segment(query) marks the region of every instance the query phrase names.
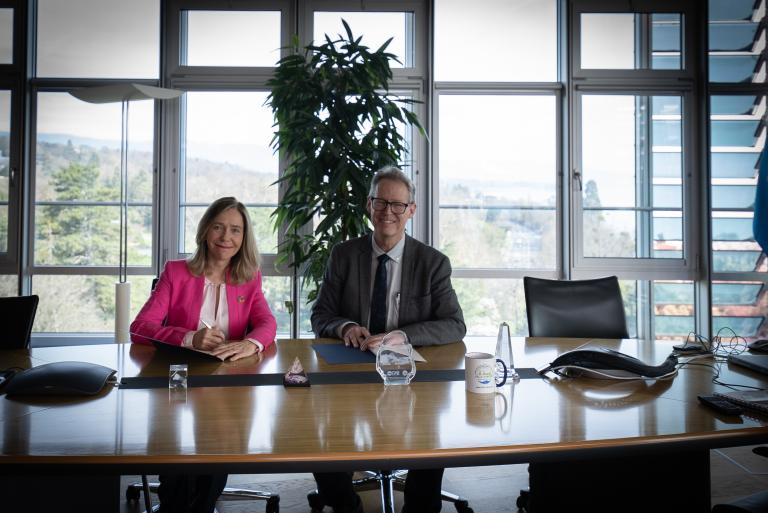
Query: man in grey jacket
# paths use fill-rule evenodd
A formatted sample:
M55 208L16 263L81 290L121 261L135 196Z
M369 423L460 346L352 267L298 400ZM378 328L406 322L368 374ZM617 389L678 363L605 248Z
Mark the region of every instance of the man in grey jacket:
M392 166L378 171L373 178L367 204L374 230L372 234L342 243L333 248L325 272L322 285L311 315L312 328L317 337L340 338L349 346L365 349L380 344L384 334L394 329L404 330L413 345L434 345L460 341L467 332L461 309L450 280L451 268L448 258L438 251L406 235L405 227L416 211L414 184L402 171ZM421 469L409 471L405 488L403 513L435 513L441 510L440 494L443 469ZM324 502L333 507L335 513L362 512L362 505L352 486L352 473L315 473L319 493Z

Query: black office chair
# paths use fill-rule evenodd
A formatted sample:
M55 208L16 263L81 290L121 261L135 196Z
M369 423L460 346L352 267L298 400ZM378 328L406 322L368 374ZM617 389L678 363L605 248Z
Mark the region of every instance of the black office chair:
M613 276L604 278L585 280L563 281L524 277L524 288L529 330L529 337L563 337L620 339L628 337L624 307L617 277Z
M39 297L36 295L24 296L0 297L0 309L3 313L3 318L9 320L4 325L4 335L0 339L0 349L24 349L29 347L32 329L39 301Z
M712 509L712 513L765 513L768 509L768 491L761 491L725 504L717 504ZM753 452L761 456L768 457L768 446L753 447Z
M279 513L279 503L280 499L279 494L263 491L238 488L225 487L218 500L266 500L266 513ZM141 483L134 483L128 486L125 493L126 501L131 502L137 502L143 490L146 513L153 512L158 510L160 505L152 507L150 493L157 493L159 486L159 482L149 482L146 475L141 475ZM153 291L156 286L159 278L154 278L151 287Z
M529 337L561 337L618 339L629 338L622 297L617 277L612 276L600 279L564 281L524 277L524 286ZM526 509L530 496L530 490L521 490L516 502L517 508Z
M381 470L379 471L363 471L364 477L353 480L353 486L356 491L364 491L376 489L380 489L382 504L382 513L394 513L394 503L393 490L403 492L405 487L405 480L407 476L407 470ZM473 509L468 504L466 499L441 489L441 500L453 503L458 513L473 513ZM321 513L325 505L317 491L313 490L307 497L312 513Z

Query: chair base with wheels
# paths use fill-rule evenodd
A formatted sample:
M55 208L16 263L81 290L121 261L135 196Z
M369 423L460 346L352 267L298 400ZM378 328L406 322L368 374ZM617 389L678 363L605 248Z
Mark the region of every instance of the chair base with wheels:
M381 494L382 513L395 513L393 491L404 491L407 470L392 471L388 470L381 470L376 472L368 471L363 472L364 477L353 480L353 485L356 491L363 491L379 489ZM469 507L467 500L459 496L445 491L441 491L441 500L453 503L458 513L473 513L473 509ZM317 491L317 489L308 494L307 499L312 513L321 513L325 505Z
M280 498L278 494L263 491L237 488L226 487L220 496L220 500L266 500L266 513L279 513L279 504ZM147 477L142 475L142 482L129 485L126 489L125 496L127 502L138 502L143 491L144 495L145 513L149 513L158 511L159 505L152 507L151 502L150 493L157 493L160 484L156 482L148 482Z

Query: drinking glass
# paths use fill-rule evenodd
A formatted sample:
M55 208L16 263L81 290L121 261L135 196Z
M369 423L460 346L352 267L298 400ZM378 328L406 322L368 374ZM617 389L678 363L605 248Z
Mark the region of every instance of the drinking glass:
M186 390L187 386L188 368L187 364L172 364L169 368L169 390Z

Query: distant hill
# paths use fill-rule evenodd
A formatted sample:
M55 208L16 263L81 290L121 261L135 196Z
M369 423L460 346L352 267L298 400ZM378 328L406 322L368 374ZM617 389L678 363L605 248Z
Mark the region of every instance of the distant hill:
M120 150L120 140L115 140L99 139L83 137L79 137L71 134L49 133L38 133L38 141L45 142L53 144L59 144L66 145L70 140L73 146L87 146L95 148L104 148ZM130 146L128 150L145 151L151 151L153 145L148 141L141 141L135 142L129 141Z
M277 172L277 160L269 146L242 144L192 143L188 148L188 157L215 162L227 163L244 168L244 170L267 169L275 173ZM79 137L71 134L51 133L45 133L38 136L40 142L44 142L52 144L66 145L70 141L74 147L86 146L97 149L105 148L120 151L120 141L113 140ZM152 152L152 143L148 141L129 142L129 151ZM0 138L5 134L1 131Z

